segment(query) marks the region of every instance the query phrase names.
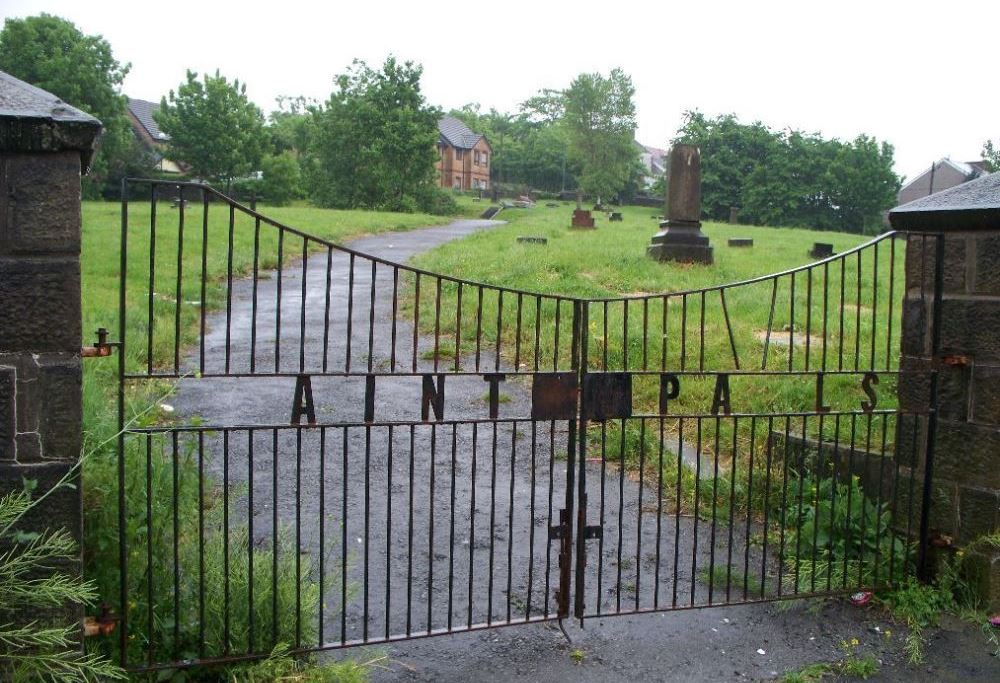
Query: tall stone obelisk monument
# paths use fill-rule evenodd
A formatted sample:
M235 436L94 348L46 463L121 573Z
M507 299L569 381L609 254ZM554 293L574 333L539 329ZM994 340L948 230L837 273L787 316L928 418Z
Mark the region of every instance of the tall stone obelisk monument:
M660 230L652 239L647 251L649 256L658 260L709 264L713 263L713 250L708 237L701 232L700 211L701 198L700 177L700 153L697 145L677 144L671 149L667 179L666 208L666 219L659 224Z

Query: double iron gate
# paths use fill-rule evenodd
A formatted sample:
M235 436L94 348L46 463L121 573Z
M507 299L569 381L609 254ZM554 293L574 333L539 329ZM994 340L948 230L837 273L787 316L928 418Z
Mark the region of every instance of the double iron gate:
M893 232L814 264L745 281L697 290L588 299L534 293L456 279L342 247L276 222L202 185L128 180L123 190L119 340L118 576L120 661L136 670L243 659L269 653L278 642L304 652L524 623L703 607L851 592L899 581L922 563L927 527L927 425L933 422L936 378L899 368L903 252ZM904 389L924 396L900 410L895 395ZM923 254L935 249L936 237L910 237ZM920 297L941 296L937 282L920 283ZM398 261L410 255L401 235Z

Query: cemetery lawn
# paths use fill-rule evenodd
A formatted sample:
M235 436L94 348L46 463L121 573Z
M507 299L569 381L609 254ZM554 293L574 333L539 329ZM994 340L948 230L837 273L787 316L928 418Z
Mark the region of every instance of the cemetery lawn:
M595 212L596 230L569 229L573 202L541 203L530 209L504 209L498 217L509 224L452 242L418 256L414 264L431 272L524 291L587 298L636 296L695 290L771 274L815 262L808 254L815 242L831 243L838 254L871 240L871 236L799 229L706 223L702 227L713 243L715 262L712 266L656 262L645 255L662 210L621 206L622 222L610 222L605 214ZM806 370L804 340L811 340L810 372L794 377L735 376L730 379L733 412L767 414L814 410L820 356L829 354L827 369L864 370L897 368L905 245L886 240L844 261L798 273L794 294L794 320L788 307L792 298L787 275L779 280L771 337L767 337L773 282L769 280L725 290L725 302L734 332L731 344L718 290L686 296L686 369L697 370L702 353L705 370L733 371L734 344L743 370L760 370L766 353L768 371L787 369L789 329L794 330L793 368ZM670 298L667 331L663 334L663 299L631 299L626 315L623 301L589 305L589 368L615 371L661 370L661 338L666 370L680 370L682 297ZM710 460L716 451L727 472L735 453L742 465L753 443L759 450L767 441L768 419L758 418L752 430L749 418L740 419L738 435L731 420L716 421L710 414L716 378L684 376L680 398L670 403L670 414L703 414L710 418L696 421L661 420L669 448L681 428L688 448L699 438L699 452ZM656 473L653 455L660 447L655 421L635 419L589 425L591 449L596 457L605 441L608 457L616 459L623 439L622 461L633 469L643 462ZM509 293L503 300L502 357L510 365L518 345L522 367L531 367L536 313L534 299L524 299L522 343L515 345L518 296ZM823 401L835 411L857 411L863 399L859 374L827 375ZM896 433L894 416L857 420L858 445L891 453ZM657 414L658 377L633 376L633 405L637 414ZM852 419L808 419L808 436L850 443ZM472 292L462 300L462 357L473 351L477 321ZM551 370L554 306L540 308L542 370ZM483 345L496 343L497 296L487 289L482 319ZM732 499L719 504L760 509L759 490L745 491L745 472L739 472ZM895 407L895 374L880 375L877 408ZM421 328L430 334L434 321L433 286L421 290ZM443 284L441 310L454 311L457 292L454 283ZM752 237L753 248L728 247L728 238ZM441 320L442 339L454 338L454 320ZM517 243L518 236L545 237L548 244ZM568 331L571 306L563 306L563 329ZM791 433L799 434L804 428L799 418L792 418ZM685 474L685 500L697 485ZM699 349L699 324L703 315L705 328L703 348ZM845 324L843 344L835 344L839 324ZM674 455L668 453L661 467L673 469ZM774 430L784 430L785 418L774 418ZM843 323L840 314L842 280L845 292ZM825 315L830 349L822 337ZM626 350L623 343L623 323L628 330Z

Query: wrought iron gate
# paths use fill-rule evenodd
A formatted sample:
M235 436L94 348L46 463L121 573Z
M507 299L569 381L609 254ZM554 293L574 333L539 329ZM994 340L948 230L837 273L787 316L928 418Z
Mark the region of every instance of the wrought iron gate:
M258 657L280 643L304 652L532 622L762 601L852 591L899 580L920 562L927 521L927 424L933 422L936 379L898 367L902 251L893 232L818 263L759 278L705 289L592 300L528 292L456 279L342 247L274 221L202 185L128 180L123 187L119 321L119 642L121 662L137 670ZM925 398L899 409L894 390L903 383ZM177 386L176 398L154 400L170 386Z

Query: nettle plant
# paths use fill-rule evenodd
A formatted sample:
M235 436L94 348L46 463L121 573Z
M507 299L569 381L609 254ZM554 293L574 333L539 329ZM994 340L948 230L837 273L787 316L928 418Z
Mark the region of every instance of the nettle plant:
M32 497L38 483L26 479L22 489L0 497L0 628L0 679L14 683L33 681L63 682L121 680L125 679L125 673L100 655L82 653L79 643L81 628L79 623L67 623L57 617L41 617L24 624L24 614L58 614L59 610L72 605L92 605L98 596L94 583L57 569L76 559L77 543L66 529L29 532L18 529L28 512L52 491L71 485L67 477L40 497Z

